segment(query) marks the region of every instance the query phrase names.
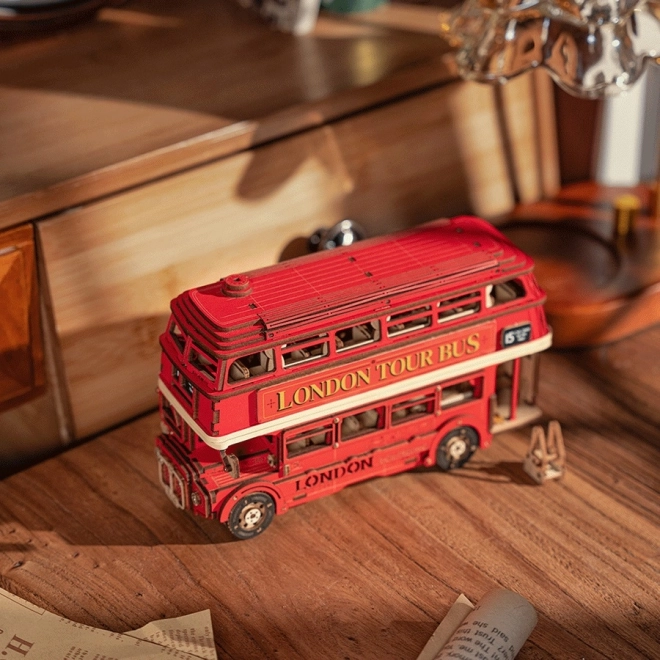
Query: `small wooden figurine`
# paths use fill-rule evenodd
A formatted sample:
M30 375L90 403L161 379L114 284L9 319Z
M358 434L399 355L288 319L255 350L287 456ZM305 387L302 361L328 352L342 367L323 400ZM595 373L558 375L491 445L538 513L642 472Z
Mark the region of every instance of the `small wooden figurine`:
M547 440L542 426L533 426L531 442L523 464L524 471L539 485L550 479L559 479L563 477L565 472L565 449L561 427L558 421L554 420L549 423Z

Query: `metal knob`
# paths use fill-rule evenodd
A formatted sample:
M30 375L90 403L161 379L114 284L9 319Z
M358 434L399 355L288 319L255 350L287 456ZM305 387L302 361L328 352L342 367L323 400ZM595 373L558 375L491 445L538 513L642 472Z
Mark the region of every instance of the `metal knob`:
M308 240L308 247L310 251L320 251L350 245L366 237L366 231L357 223L349 219L345 219L328 228L323 228L318 230L311 235Z

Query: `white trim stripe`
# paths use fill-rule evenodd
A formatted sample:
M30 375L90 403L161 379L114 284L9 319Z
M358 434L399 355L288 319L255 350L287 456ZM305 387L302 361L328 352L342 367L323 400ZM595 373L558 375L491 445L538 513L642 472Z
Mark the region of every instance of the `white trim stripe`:
M215 449L224 450L233 445L257 436L275 432L339 413L347 410L383 400L421 388L508 361L543 351L550 347L553 333L549 332L544 337L509 348L497 351L371 390L324 404L259 424L220 437L208 435L187 412L159 377L158 388L170 404L191 428L206 444Z

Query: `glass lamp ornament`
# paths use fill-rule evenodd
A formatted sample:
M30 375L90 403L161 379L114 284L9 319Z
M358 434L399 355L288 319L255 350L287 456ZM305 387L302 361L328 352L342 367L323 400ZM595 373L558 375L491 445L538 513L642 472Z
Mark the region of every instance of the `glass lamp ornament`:
M660 58L660 0L466 0L441 26L443 34L457 50L457 63L461 77L486 82L503 82L531 68L544 66L558 84L571 94L589 98L601 97L629 89L641 76L647 64Z

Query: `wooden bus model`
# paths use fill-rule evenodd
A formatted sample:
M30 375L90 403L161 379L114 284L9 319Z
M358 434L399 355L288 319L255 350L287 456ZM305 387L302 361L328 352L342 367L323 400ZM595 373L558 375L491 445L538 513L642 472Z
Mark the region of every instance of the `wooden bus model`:
M533 262L486 221L471 217L438 220L415 229L308 256L244 274L229 276L215 283L185 292L172 301L172 317L161 339L162 355L159 390L162 433L157 440L160 482L174 505L225 523L236 537L243 539L261 534L277 513L364 480L425 466L449 470L463 465L478 447L489 447L493 433L530 422L540 413L535 405L538 353L550 346L551 336L542 307L544 296L532 274Z

